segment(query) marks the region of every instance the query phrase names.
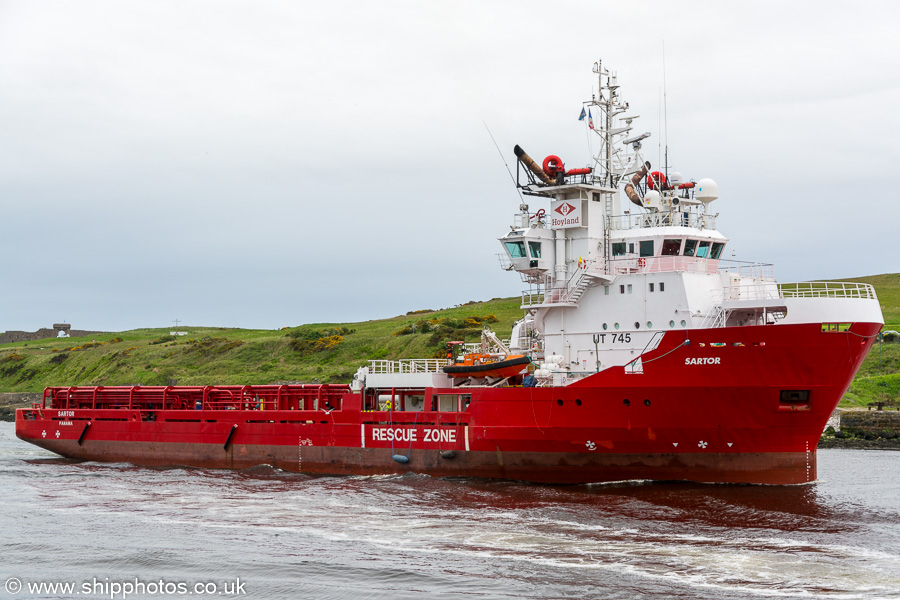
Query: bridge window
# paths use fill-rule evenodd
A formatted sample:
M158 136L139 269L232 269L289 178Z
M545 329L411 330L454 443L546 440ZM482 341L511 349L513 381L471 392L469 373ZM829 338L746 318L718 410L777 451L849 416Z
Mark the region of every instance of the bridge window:
M524 242L519 241L517 242L505 242L505 246L511 258L521 258L526 257L526 254Z
M724 247L724 243L713 243L712 250L710 258L717 260L720 258L722 251Z
M640 256L645 257L654 256L654 244L652 240L648 240L646 241L640 241Z
M706 241L700 241L696 254L696 256L700 258L704 258L708 257L709 252L710 248L710 242Z
M661 255L664 256L675 256L679 255L682 239L665 239L662 246Z
M612 256L621 256L625 254L626 243L622 242L617 243L612 243Z
M537 259L541 258L541 242L528 242L529 250L532 258L537 258Z
M689 257L694 256L697 244L697 240L686 239L683 255Z

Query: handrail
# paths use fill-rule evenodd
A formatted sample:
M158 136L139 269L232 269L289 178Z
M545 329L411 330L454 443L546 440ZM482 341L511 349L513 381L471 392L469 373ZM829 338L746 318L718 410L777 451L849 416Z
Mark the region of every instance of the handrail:
M785 298L817 298L821 297L836 298L855 298L877 300L874 286L869 284L853 282L838 282L815 281L811 282L786 283L778 285L780 297Z
M447 359L402 359L400 360L370 360L369 363L370 374L421 373L441 373L443 368L447 363Z
M623 230L677 226L689 227L701 229L716 229L716 214L708 214L695 210L679 208L678 210L634 214L614 215L609 218L611 230Z

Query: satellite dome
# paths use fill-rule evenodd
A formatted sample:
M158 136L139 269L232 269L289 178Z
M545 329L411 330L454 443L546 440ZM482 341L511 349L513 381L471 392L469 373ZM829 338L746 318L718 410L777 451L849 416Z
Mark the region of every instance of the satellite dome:
M669 183L672 187L676 187L683 183L683 175L679 172L675 172L670 175Z
M706 204L718 198L718 187L715 181L709 178L704 178L697 182L695 198Z
M655 190L651 190L647 192L644 198L644 208L660 208L660 193Z

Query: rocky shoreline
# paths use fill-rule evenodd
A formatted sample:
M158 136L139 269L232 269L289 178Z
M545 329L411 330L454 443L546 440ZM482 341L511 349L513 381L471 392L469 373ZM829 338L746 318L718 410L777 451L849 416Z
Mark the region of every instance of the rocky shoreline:
M900 450L900 439L883 439L883 438L871 440L855 438L839 438L823 435L818 444L817 449L841 449L864 450Z

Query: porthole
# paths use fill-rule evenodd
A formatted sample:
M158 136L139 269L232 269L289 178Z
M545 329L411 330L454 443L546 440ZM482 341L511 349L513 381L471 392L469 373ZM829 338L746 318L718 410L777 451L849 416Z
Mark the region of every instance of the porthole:
M674 320L670 320L669 325L672 328L676 327L675 326L675 322Z
M602 327L604 331L608 329L608 327L607 323L603 323Z
M686 327L686 322L687 321L683 320L681 322L681 327Z
M635 329L639 329L640 328L640 324L639 322L635 322L634 325Z
M562 399L558 399L557 402L557 403L559 406L563 406L564 403Z
M645 406L649 406L648 407L651 405L651 401L649 399L645 399L644 402Z
M630 401L629 399L625 399L624 398L623 403L625 406L629 406L630 405Z
M618 330L620 328L619 323L615 323L614 326L615 329Z
M575 403L577 406L581 406L582 405L582 401L581 399L577 399L576 398Z
M652 322L648 321L647 324L646 323L648 329L651 328L652 328Z

